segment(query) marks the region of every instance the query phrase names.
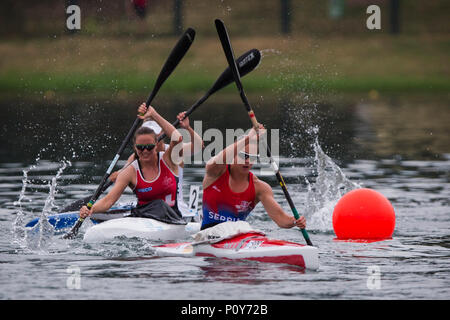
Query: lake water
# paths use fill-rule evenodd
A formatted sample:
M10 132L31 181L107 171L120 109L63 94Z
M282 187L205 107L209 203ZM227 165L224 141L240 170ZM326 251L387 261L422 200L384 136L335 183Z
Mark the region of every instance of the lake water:
M307 217L307 229L314 244L320 251L320 267L318 271L301 270L295 267L265 263L228 261L209 258L155 258L151 242L140 239L120 239L104 244L85 244L80 237L70 241L45 233L33 238L25 238L21 227L30 219L54 213L69 203L93 192L134 120L134 112L139 101L135 99L120 102L97 98L75 99L2 100L0 168L0 225L1 299L195 299L199 300L230 299L280 300L299 299L450 299L450 118L449 97L389 97L372 100L365 97L347 97L333 102L305 103L305 97L293 97L285 101L267 101L259 94L250 97L259 121L267 127L280 129L280 166L293 200L299 211ZM364 243L336 241L331 220L334 205L343 193L356 187L367 187L379 191L391 201L396 213L396 225L392 240ZM242 105L236 99L225 96L213 99L191 116L191 121L201 120L204 129L248 128L250 124ZM304 243L301 233L294 229L278 229L259 204L248 220L251 225L266 232L270 237ZM254 173L272 185L276 200L290 213L289 207L273 175L263 166L255 166ZM158 107L161 114L171 120L190 103L173 98ZM200 185L204 174L203 165L192 165L185 168L185 185ZM133 201L133 195L128 190L119 201ZM79 281L75 287L70 282L74 274L79 274ZM375 286L371 280L375 269L378 281ZM81 235L91 225L87 221L81 229Z

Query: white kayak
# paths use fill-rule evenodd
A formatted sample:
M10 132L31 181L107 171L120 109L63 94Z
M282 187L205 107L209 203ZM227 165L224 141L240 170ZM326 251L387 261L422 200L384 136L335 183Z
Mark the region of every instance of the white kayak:
M197 243L195 242L171 243L155 247L156 254L160 256L198 256L222 258L236 260L251 260L272 263L277 263L293 265L312 270L317 270L319 267L319 259L318 248L313 246L308 246L292 242L280 240L270 239L259 232L245 232L219 241L214 243L202 242Z
M200 230L200 223L196 222L190 222L185 225L164 223L150 218L126 217L106 221L100 224L95 225L85 231L84 238L84 242L102 242L109 241L117 237L136 238L141 238L156 241L172 241L184 239Z

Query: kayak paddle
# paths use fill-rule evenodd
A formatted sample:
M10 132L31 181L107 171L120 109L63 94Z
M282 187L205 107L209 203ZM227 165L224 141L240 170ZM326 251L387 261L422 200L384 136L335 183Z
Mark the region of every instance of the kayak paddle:
M233 50L230 41L225 25L220 19L216 19L215 24L223 49L229 65L233 74L234 79L242 100L247 110L250 119L255 130L259 130L259 124L245 94L240 78L240 74L235 62ZM289 204L295 218L296 220L300 217L287 189L286 185L278 167L274 160L273 160L269 146L267 145L267 152L270 159L271 165L276 175L278 181ZM306 230L304 229L300 229L307 244L311 246L313 245Z
M233 82L233 75L231 69L228 67L219 77L213 85L202 98L201 98L186 111L185 117L187 117L214 93ZM239 57L236 61L236 63L239 67L239 72L244 76L254 70L260 64L261 55L258 49L252 49ZM68 234L64 236L65 238L74 237L78 232L79 227L76 229L77 224L81 225L83 221L79 222L80 217L76 224ZM78 210L85 204L78 200L66 208ZM108 180L108 183L104 185L97 197L98 198L113 182ZM178 127L180 122L178 119L171 125ZM165 134L164 133L158 137L158 142L164 138ZM75 228L75 234L71 234ZM80 200L88 200L87 198ZM108 175L109 178L110 173Z
M192 28L188 28L180 38L167 59L155 83L152 91L146 102L146 108L149 106L163 84L179 63L190 47L195 37L195 32ZM137 117L133 124L126 137L123 141L110 165L102 179L100 184L88 203L86 204L88 208L91 208L102 192L103 188L109 177L113 169L127 145L140 125L142 121L139 117ZM80 217L73 228L62 238L71 239L75 237L84 220L84 219Z
M214 93L219 90L225 87L234 81L231 69L228 67L219 77L214 84L202 98L201 98L186 111L185 117L187 117ZM259 50L255 49L251 49L242 55L235 61L238 66L240 75L245 76L256 68L260 64L261 56ZM61 212L66 212L77 211L91 199L91 195L82 199L77 200L66 206ZM99 195L100 195L110 187L113 183L110 179L102 189ZM171 124L175 127L179 126L180 121L178 119ZM166 136L164 133L158 137L158 142Z

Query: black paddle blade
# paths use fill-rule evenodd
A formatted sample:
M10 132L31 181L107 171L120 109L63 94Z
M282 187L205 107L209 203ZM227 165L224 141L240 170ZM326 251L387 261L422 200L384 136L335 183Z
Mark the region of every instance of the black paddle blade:
M257 49L251 49L242 55L236 60L236 64L238 68L240 76L242 77L246 75L250 72L254 70L259 64L261 60L261 52ZM223 88L233 82L234 80L233 74L229 66L220 76L216 81L213 86L210 90L210 94L211 94Z
M238 68L235 60L233 51L226 28L224 24L220 19L216 19L215 22L216 27L223 49L230 68L234 78L234 81L239 92L242 100L249 114L252 113L252 117L251 115L250 118L254 127L258 128L259 125L255 118L251 107L246 96L242 85Z
M172 50L163 67L155 83L154 88L149 97L146 103L148 107L156 94L159 90L161 86L173 71L182 59L189 49L195 38L195 30L189 27L180 38L175 46Z
M227 30L224 24L220 19L216 19L215 22L216 29L223 48L224 52L237 86L240 92L242 90L242 86L240 82L240 75L235 61L234 54L228 34Z
M73 239L77 236L79 228L80 228L84 220L85 219L79 218L74 226L68 233L63 236L64 239Z

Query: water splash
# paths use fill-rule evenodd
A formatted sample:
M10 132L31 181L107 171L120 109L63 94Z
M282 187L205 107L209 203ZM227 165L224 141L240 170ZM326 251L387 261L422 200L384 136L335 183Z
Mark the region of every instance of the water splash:
M260 50L261 56L263 58L272 55L279 55L283 53L281 51L277 49L267 48L268 49L264 49Z
M311 183L307 178L306 180L308 189L306 201L305 211L309 218L309 224L310 228L322 231L332 231L332 215L334 207L339 199L345 194L350 191L361 187L360 185L349 180L345 175L342 170L322 149L316 137L313 147L315 152L314 163L315 169L317 176L315 182Z
M33 228L26 228L24 225L24 212L22 208L22 200L26 198L25 193L28 183L29 183L28 176L29 171L37 167L39 161L39 157L35 164L28 169L23 171L24 177L22 180L23 186L18 200L14 204L19 206L19 211L15 220L13 223L13 231L14 241L19 244L22 248L34 250L45 251L49 246L51 238L54 233L54 227L48 222L48 217L57 206L55 203L55 196L57 192L57 181L61 176L64 170L69 166L71 166L71 162L67 160L63 160L61 166L54 177L48 182L49 192L43 209L40 214L38 223Z
M39 229L39 235L38 240L36 244L38 249L43 250L48 247L48 243L54 233L54 227L50 224L48 220L48 216L52 213L52 209L57 208L54 202L56 193L57 180L61 177L62 173L66 167L71 165L70 161L63 160L62 165L57 172L56 176L52 178L51 182L49 182L49 193L45 202L45 204L40 216L39 223L34 227Z
M22 187L19 196L18 200L13 203L18 209L16 216L16 218L13 222L12 228L13 238L16 243L22 244L26 236L24 225L24 221L25 215L22 205L23 201L28 199L26 196L26 189L30 181L28 178L28 173L35 168L36 168L41 158L37 157L34 164L27 169L23 170Z

